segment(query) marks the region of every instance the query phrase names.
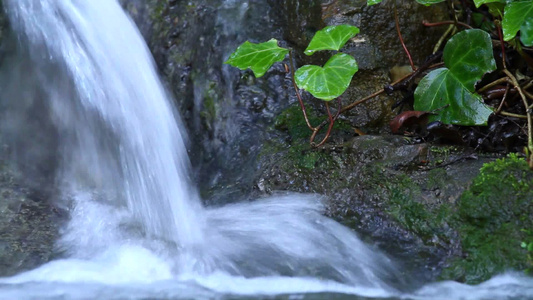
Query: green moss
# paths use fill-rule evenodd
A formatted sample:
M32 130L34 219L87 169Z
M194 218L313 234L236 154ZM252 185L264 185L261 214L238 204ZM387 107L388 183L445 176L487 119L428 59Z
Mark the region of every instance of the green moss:
M302 112L299 106L291 106L276 117L274 124L275 129L288 132L290 139L289 143L290 145L286 154L288 163L282 166L284 168L295 168L311 170L319 166L333 171L338 166L333 159L325 150L312 148L309 143L309 140L312 132L307 126ZM346 131L352 129L349 125L342 121L337 121L334 126L332 131L332 135L339 131ZM313 113L308 111L308 116L309 120L312 125L317 125L321 123L324 118L319 118ZM281 149L264 149L268 152L278 151ZM323 128L324 133L327 128Z
M275 128L279 130L287 130L291 138L294 142L301 143L308 142L312 132L307 126L306 122L300 107L295 105L286 109L275 118ZM308 109L307 112L309 121L312 126L316 126L328 117L327 116L317 117L313 111ZM332 136L337 131L351 131L350 125L341 120L337 120L332 130ZM322 131L325 132L327 128L323 128Z
M491 163L485 164L469 189L462 196L457 206L458 212L455 222L460 234L464 254L464 258L454 260L449 267L442 274L442 279L452 279L472 283L477 283L488 279L495 274L503 272L508 269L523 270L529 266L527 251L520 247L521 242L533 238L525 229L533 229L533 172L529 170L526 160L511 154L508 158L497 160Z
M446 204L429 206L416 201L415 199L421 199L421 187L406 175L402 173L392 176L386 176L384 172L375 169L373 177L377 190L381 189L384 194L381 198L388 199L386 211L391 217L409 231L414 233L421 238L427 244L435 242L434 236L448 241L449 230L444 229L451 215L451 210L450 205ZM434 172L440 174L440 171Z

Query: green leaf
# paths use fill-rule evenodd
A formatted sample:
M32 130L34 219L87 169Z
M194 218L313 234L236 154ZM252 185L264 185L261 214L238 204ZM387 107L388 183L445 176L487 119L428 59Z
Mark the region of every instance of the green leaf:
M521 35L521 41L526 46L533 46L533 0L527 1L516 1L507 4L504 11L504 16L502 24L504 40L508 41L514 38L520 29Z
M525 248L523 249L527 248L527 243L525 242L521 242L521 248Z
M354 74L359 70L356 61L352 56L342 53L338 53L330 58L326 64L322 67L311 65L307 65L303 66L296 71L295 76L296 83L299 88L306 90L311 93L314 97L327 101L329 101L343 94L349 85Z
M458 33L449 40L444 49L443 58L447 68L441 68L433 71L423 78L415 91L415 98L414 109L418 111L436 111L435 115L430 115L430 121L440 121L447 124L466 125L470 126L477 125L486 125L488 118L493 111L483 103L481 96L474 94L475 84L485 73L497 69L493 56L491 39L489 34L479 29L473 29Z
M415 0L420 4L422 4L428 6L438 3L446 1L444 0Z
M224 64L229 64L242 70L245 70L249 68L253 71L256 77L262 77L274 63L282 61L288 53L289 50L278 46L276 39L272 39L267 42L256 44L247 41L240 46L231 54L229 58Z
M381 3L383 0L368 0L367 3L368 7L369 6Z
M474 0L474 1L476 8L479 8L481 5L489 3L496 3L494 2L503 3L507 2L504 0Z
M322 50L338 50L344 46L348 40L355 36L360 31L357 27L345 24L345 25L328 26L317 32L316 33L309 44L304 53L307 55L311 55L315 53L314 52Z

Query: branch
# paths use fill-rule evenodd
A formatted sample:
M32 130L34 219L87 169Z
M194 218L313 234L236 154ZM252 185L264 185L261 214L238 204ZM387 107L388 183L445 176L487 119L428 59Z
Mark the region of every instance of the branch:
M515 76L510 72L506 69L503 69L503 71L510 79L515 87L518 91L522 99L524 106L526 110L527 117L528 133L528 144L527 146L529 155L528 159L530 168L533 169L533 119L531 113L531 109L528 104L527 99L520 86Z
M399 21L396 2L395 1L394 9L395 23L397 32L402 46L408 57L411 67L411 68L414 72L416 69L412 59L412 57L406 45L405 44L400 30Z
M296 84L295 79L295 70L293 61L292 50L289 51L289 56L291 73L291 77L294 89L300 105L305 120L308 127L311 131L317 131L317 129L311 125L307 115L305 106L301 97L300 92Z

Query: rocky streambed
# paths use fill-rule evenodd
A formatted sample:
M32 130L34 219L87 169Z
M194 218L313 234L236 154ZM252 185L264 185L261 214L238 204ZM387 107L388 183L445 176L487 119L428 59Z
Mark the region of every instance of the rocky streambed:
M391 82L390 68L408 63L396 38L391 1L369 8L361 1L263 1L146 1L122 0L123 4L140 28L149 44L163 78L174 96L190 136L190 153L199 185L207 205L216 205L269 194L280 190L323 194L327 214L357 231L367 240L405 263L405 273L416 274L425 279L451 279L475 283L511 268L521 270L532 266L519 242L530 238L533 216L533 176L524 161L515 157L499 160L492 154L477 153L468 148L416 142L404 137L389 135L386 126L393 114L391 107L402 95L380 96L348 114L337 124L330 142L317 150L308 144L309 132L303 122L289 78L281 65L260 79L222 64L227 55L244 40L263 41L272 37L297 50L302 50L314 32L326 25L346 23L361 27L361 36L347 50L358 59L361 70L343 100L346 104L373 92ZM65 216L53 201L53 193L39 191L39 187L26 183L6 155L0 176L0 276L6 276L41 264L60 254L53 246ZM424 7L403 1L398 8L402 30L416 60L423 61L440 35L438 29L421 27L423 19L440 20L447 18L446 6ZM314 122L321 122L325 110L307 97ZM0 64L5 48L1 40L6 34L4 16L0 12ZM312 61L318 63L324 58L297 55L296 61L299 66ZM370 134L361 136L355 133L354 128Z

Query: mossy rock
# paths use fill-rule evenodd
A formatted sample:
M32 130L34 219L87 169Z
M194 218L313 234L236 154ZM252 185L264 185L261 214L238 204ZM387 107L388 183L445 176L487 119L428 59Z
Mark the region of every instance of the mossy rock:
M520 246L523 241L533 241L533 174L525 160L511 154L508 158L498 160L484 165L479 174L475 179L470 189L463 194L457 205L457 214L454 221L460 234L464 257L455 259L447 269L441 275L442 279L451 279L474 284L488 279L494 275L510 270L523 270L532 267L527 251Z

